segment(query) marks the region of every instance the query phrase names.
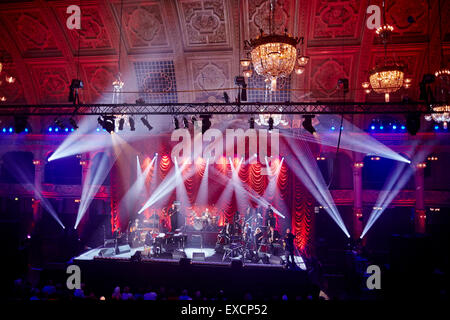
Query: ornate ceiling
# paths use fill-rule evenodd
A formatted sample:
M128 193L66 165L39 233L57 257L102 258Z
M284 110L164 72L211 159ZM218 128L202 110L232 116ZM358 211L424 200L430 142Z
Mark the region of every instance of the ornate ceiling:
M149 1L123 0L122 19L122 43L119 47L121 0L19 1L1 1L0 8L0 59L5 63L5 72L18 78L14 84L0 86L0 93L8 98L7 103L20 104L66 103L71 79L80 77L85 84L81 99L85 103L111 102L111 84L118 71L119 48L121 48L121 70L125 84L125 100L130 103L141 97L147 101L182 102L222 101L222 92L226 90L233 99L234 93L226 89L234 87L234 76L239 74L239 62L244 40L254 36L267 27L267 0L177 0ZM303 99L326 100L341 98L336 86L338 78L349 78L350 92L345 99L361 101L368 100L383 101L384 97L373 94L365 95L360 84L368 78L368 70L384 56L383 48L372 31L366 28L366 7L382 1L340 0L278 0L275 22L276 30L288 29L289 33L305 37L304 51L311 59L303 75L294 75L284 83L284 87L293 89L279 99L298 101ZM407 76L414 78L412 89L403 89L390 100L398 99L405 94L417 98L417 86L424 72L436 70L440 62L437 0L430 0L432 9L428 12L427 1L388 0L387 21L395 27L393 42L389 47L389 55L407 65ZM81 6L81 32L66 28L67 7L74 4ZM450 56L450 26L444 18L443 27L447 64ZM450 3L441 0L442 17L450 17ZM252 87L261 86L261 82L253 78ZM254 100L261 99L261 95L254 94Z

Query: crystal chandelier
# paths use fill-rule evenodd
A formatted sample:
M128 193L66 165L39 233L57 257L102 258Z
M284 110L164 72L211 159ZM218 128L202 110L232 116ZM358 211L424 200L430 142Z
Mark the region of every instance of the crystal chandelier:
M263 76L266 80L270 81L270 90L275 91L278 78L288 77L294 70L297 63L296 74L302 74L304 70L304 66L308 63L310 57L304 56L300 56L297 62L297 45L304 38L293 37L288 34L286 29L284 34L275 34L273 29L274 19L274 13L276 0L270 0L270 11L269 24L270 34L264 34L263 29L257 38L245 42L246 46L250 51L249 58L240 60L241 66L245 69L243 73L246 78L253 76L250 67L251 63L257 74Z
M397 91L403 87L409 88L412 80L405 77L404 67L395 63L387 63L387 43L390 36L394 29L391 25L385 23L385 5L383 0L383 18L384 24L377 28L376 32L384 44L384 64L374 67L369 73L369 82L362 83L362 86L367 94L371 92L370 87L374 92L385 95L385 102L389 102L390 94Z
M441 106L433 106L432 109L432 113L430 114L425 115L425 119L428 121L442 122L445 129L447 129L447 125L450 120L450 105L445 105Z

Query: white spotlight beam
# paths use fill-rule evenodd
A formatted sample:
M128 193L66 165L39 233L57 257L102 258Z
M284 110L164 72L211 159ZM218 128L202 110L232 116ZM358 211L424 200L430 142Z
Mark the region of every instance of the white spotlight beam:
M195 202L198 205L202 206L207 204L208 198L208 193L209 165L209 159L210 158L206 159L205 167L203 175L197 195Z
M343 119L343 128L341 135L340 148L362 153L365 154L372 154L402 162L410 163L410 161L394 151L373 137L345 119ZM316 126L317 133L320 138L320 143L329 146L336 147L339 139L339 130L332 132L327 128ZM285 131L283 135L292 137L307 141L319 143L311 134L301 133L295 136ZM318 119L328 123L334 122L340 125L340 117L329 115L320 115Z
M330 216L337 224L349 239L350 235L338 211L336 206L315 160L307 144L300 140L303 146L293 145L290 138L286 139L297 161L293 161L289 162L289 166L291 167L292 171L303 183L320 204L322 205Z
M60 226L64 229L65 229L65 227L59 218L58 215L53 207L49 201L45 198L44 197L40 189L39 191L34 184L30 182L26 175L22 170L22 169L14 165L13 164L12 168L15 174L15 175L20 177L22 181L23 181L27 182L21 185L30 192L32 192L39 201L43 208L45 208Z

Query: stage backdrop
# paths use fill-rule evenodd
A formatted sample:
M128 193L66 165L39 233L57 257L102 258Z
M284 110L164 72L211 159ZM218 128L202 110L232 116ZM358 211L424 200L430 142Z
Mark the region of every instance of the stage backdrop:
M252 208L257 206L254 198L263 197L285 216L285 218L277 216L277 229L283 235L287 227L291 227L296 237L296 245L303 255L308 256L312 253L313 245L314 200L303 184L291 171L289 167L289 150L281 137L280 142L280 155L279 160L272 161L271 169L274 173L280 164L280 158L285 157L277 177L261 174L265 165L258 162L254 164L245 163L246 156L237 173L238 179L243 189L234 189L227 185L233 174L230 163L223 157L219 163L209 164L206 194L200 194L199 190L205 175L206 162L198 159L187 165L182 172L184 182L185 194L181 187L177 189L173 180L173 190L162 196L146 210L142 214L148 217L154 213L159 213L177 199L182 202L183 213L188 215L194 212L202 212L206 206L213 212L217 212L221 214L219 225L223 224L225 218L232 218L236 211L244 212L249 204ZM171 177L176 169L171 157L172 146L177 142L171 142L168 135L150 136L148 140L133 143L131 147L119 153L110 173L111 185L111 225L114 231L115 226L125 230L130 220L136 218L137 213L152 194L160 189L160 185ZM145 178L145 191L134 199L127 193L137 179L137 169L136 156L139 156L142 172L150 164L155 153L159 153L157 159ZM239 159L235 158L233 162L235 167L239 166ZM254 197L250 197L247 193L251 193Z

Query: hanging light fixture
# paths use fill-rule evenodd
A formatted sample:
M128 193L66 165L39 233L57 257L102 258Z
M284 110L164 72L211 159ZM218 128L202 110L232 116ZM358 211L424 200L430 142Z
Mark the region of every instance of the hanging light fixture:
M274 16L276 0L270 0L270 5L269 26L270 34L264 34L263 30L260 30L260 35L256 38L245 42L250 51L250 56L253 67L257 74L263 76L266 80L270 81L270 89L275 92L278 78L288 77L294 70L297 60L297 49L296 47L302 38L293 37L288 34L286 29L284 34L275 34L274 29ZM248 68L250 66L248 59L241 59L241 66ZM310 60L307 56L305 59Z
M436 78L440 82L441 86L437 88L437 93L439 100L444 101L448 101L448 84L450 76L450 71L445 65L445 61L443 48L442 41L442 34L441 11L441 7L440 0L438 0L439 24L439 35L441 50L441 64L440 68L435 73ZM442 122L445 129L447 129L447 125L450 120L450 105L446 104L440 105L430 105L431 113L426 115L425 116L425 120L429 121Z
M366 93L370 93L370 86L374 92L385 95L385 102L389 102L390 94L397 91L405 85L406 89L410 87L411 80L405 81L405 73L404 66L394 63L389 63L387 60L387 43L394 29L393 26L386 23L385 10L385 3L383 0L383 24L375 31L384 45L384 64L376 66L369 72L369 82L362 83L362 87L364 88Z

